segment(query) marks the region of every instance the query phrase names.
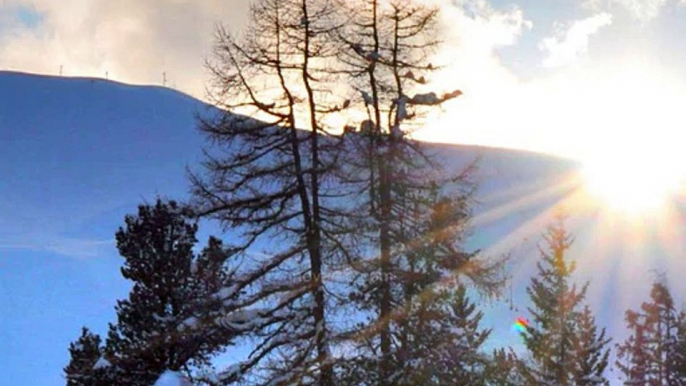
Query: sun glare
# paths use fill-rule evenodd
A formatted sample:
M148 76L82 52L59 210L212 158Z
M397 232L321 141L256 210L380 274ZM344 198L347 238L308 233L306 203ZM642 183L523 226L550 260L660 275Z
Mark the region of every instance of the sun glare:
M680 73L639 56L628 55L592 66L577 66L559 71L542 80L528 82L500 82L496 87L472 85L459 100L441 115L432 116L427 125L416 137L425 140L517 148L558 155L580 161L582 165L582 187L591 197L590 204L597 205L618 213L649 214L665 208L675 196L683 196L686 178L686 152L683 148L686 138L684 107L686 103L686 83ZM452 136L445 128L468 127L476 129L456 131ZM518 130L508 130L515 125Z
M628 69L600 82L596 95L588 97L599 107L593 115L599 125L594 127L592 122L586 123L593 129L586 133L586 153L581 157L586 190L605 207L625 214L642 215L654 214L668 205L683 190L686 173L686 160L680 145L684 139L683 131L680 127L682 109L677 105L684 102L684 92L664 75L642 66Z
M665 207L676 194L678 194L683 182L683 174L676 168L671 166L666 162L660 162L661 158L654 155L648 155L642 156L638 154L632 156L624 155L619 152L600 159L586 162L583 166L582 172L586 190L604 206L615 211L633 215L653 213Z

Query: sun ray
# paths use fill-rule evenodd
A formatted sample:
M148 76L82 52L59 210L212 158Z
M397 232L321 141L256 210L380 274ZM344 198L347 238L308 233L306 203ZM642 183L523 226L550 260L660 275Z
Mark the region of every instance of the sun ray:
M561 177L556 181L550 181L546 184L542 184L542 189L534 191L498 206L482 213L476 216L472 219L473 226L477 227L489 224L506 217L514 213L528 209L534 208L549 199L553 199L559 197L563 197L573 191L578 187L578 180L572 172Z
M538 214L528 220L520 221L518 226L502 238L484 250L484 254L488 255L509 253L516 248L523 246L528 247L532 246L527 244L531 242L535 243L541 233L559 211L579 213L583 210L584 201L580 196L578 189L575 189L562 196L551 204L544 207L539 210ZM526 260L519 260L512 273L515 277L517 274L517 267L521 265L525 265ZM529 256L527 259L535 258L535 256Z

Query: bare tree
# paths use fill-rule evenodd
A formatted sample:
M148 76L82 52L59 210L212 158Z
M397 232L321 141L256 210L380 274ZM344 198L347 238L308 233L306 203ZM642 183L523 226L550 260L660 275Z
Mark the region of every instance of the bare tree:
M337 218L346 214L336 203L341 192L327 179L333 173L338 157L339 141L329 134L326 118L345 109L348 104L331 92L337 74L329 66L336 52L329 36L336 27L332 5L328 0L259 0L251 8L249 26L239 38L220 28L217 33L215 60L208 64L214 80L210 92L213 102L224 111L201 121L200 129L212 140L214 146L206 152L203 174L190 173L194 197L193 204L199 216L217 219L227 226L240 229L242 238L241 251L263 250L262 257L255 262L250 275L260 278L260 286L250 284L257 323L251 323L250 330L261 339L248 360L223 373L223 381L230 382L252 369L259 370L250 379L258 383L276 385L297 383L333 386L332 364L329 350L331 333L327 318L327 290L325 281L327 262L342 252L340 236L344 230Z
M438 94L429 91L429 75L438 68L429 61L439 42L432 38L438 10L408 1L260 0L252 7L249 27L240 38L219 29L214 60L209 66L214 78L211 97L223 111L201 122L201 128L215 146L206 152L205 174L191 174L197 214L220 220L225 226L241 230L242 244L239 248L248 253L261 248L266 252L256 259L241 290L250 295L231 293L253 321L226 321L227 327L245 326L244 332L255 334L260 340L248 359L225 371L220 378L224 384L241 379L264 385L301 384L333 385L335 379L348 383L358 382L346 373L346 365L329 351L352 346L366 358L355 371L365 384L394 385L403 374L392 371L411 343L398 344L410 332L402 326L417 298L431 299L430 288L451 276L463 274L489 290L498 287L499 276L491 274L499 267L479 265L475 254L463 252L459 247L469 216L465 208L472 188L467 182L468 169L455 175L446 174L420 143L409 138L408 133L423 124L426 113L461 94L458 90ZM451 207L457 215L442 223L443 229L434 229L436 208L450 188L456 196ZM349 328L338 312L346 307L358 315L369 315L371 320ZM426 258L447 262L439 270L422 271ZM331 124L336 114L347 122L346 130ZM332 321L345 327L344 334L333 330ZM411 282L421 276L425 280L418 286Z
M468 178L470 167L454 175L448 174L422 144L410 138L409 134L424 123L427 113L444 103L461 95L460 90L449 90L441 93L431 92L430 75L439 68L430 61L440 44L436 38L438 9L409 0L360 0L341 2L348 19L345 28L338 30L337 38L344 47L340 57L342 69L360 96L353 105L366 112L366 118L359 123L360 133L348 136L354 150L346 165L357 170L348 174L357 177L351 181L367 199L362 199L359 212L371 214L362 219L358 229L365 230L363 241L379 253L362 257L353 267L358 273L356 290L351 294L358 308L368 313L370 320L356 324L350 333L358 350L362 351L361 359L351 362L350 383L377 384L381 386L396 385L415 377L402 362L412 360L409 324L410 314L422 309L416 305L438 297L433 289L449 276L469 276L483 291L497 291L502 284L501 262L485 263L456 247L462 241L469 216L465 209L471 190ZM432 215L444 200L437 197L451 189L457 207L448 204L459 215L443 222L441 228L432 229ZM429 268L431 259L450 263L439 269ZM417 339L424 331L415 329L411 332Z

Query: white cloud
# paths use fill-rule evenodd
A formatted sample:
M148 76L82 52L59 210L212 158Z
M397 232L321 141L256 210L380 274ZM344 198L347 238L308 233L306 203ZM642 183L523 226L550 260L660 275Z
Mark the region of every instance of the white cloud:
M581 5L586 9L588 9L592 11L597 11L601 9L603 5L603 0L582 0ZM606 0L605 3L607 2Z
M517 82L510 70L505 67L496 51L501 47L514 45L525 31L532 27L532 23L525 18L521 9L514 7L506 9L496 9L485 0L461 0L443 8L443 26L442 37L445 43L437 60L447 65L446 71L434 78L434 84L460 87L469 92L493 88L499 88L506 84Z
M63 66L65 75L93 76L104 77L107 71L111 79L132 83L157 84L162 83L162 73L166 71L169 84L198 96L202 96L207 73L203 67L203 61L210 53L215 25L220 22L231 28L240 26L246 18L248 0L173 0L120 0L116 1L94 0L0 0L0 15L16 15L16 7L22 7L40 15L41 21L34 27L23 25L17 20L12 21L11 29L0 33L0 69L55 74L59 73L59 67Z
M623 6L637 19L644 22L650 21L658 16L662 8L667 4L667 0L615 0L613 1Z
M64 256L76 258L91 258L100 256L108 249L113 248L115 244L114 240L100 240L80 239L57 236L47 236L47 241L45 235L41 235L43 239L39 237L31 239L25 237L22 243L15 240L6 243L0 242L0 250L25 250L54 253L54 254Z
M642 23L646 23L658 17L662 9L671 2L682 5L686 4L686 0L582 0L583 6L594 11L607 11L617 6L624 8L634 18Z
M454 0L448 5L444 2L442 12L444 24L444 33L451 38L446 39L448 45L456 44L460 46L467 44L472 48L478 46L483 50L482 54L487 52L490 56L495 48L514 44L524 31L533 27L532 22L524 17L524 13L519 7L513 6L506 9L496 9L487 0Z
M597 32L599 29L612 23L612 16L608 13L601 13L584 19L573 22L566 30L562 29L558 32L558 36L546 38L540 43L539 47L543 50L548 52L548 56L543 62L543 66L548 67L558 67L574 63L581 57L587 54L588 49L589 37Z
M202 98L208 75L203 66L204 57L210 57L215 25L220 22L231 28L240 29L247 18L249 0L145 0L120 0L115 2L103 0L0 0L0 23L7 27L0 33L0 69L53 74L58 74L62 65L66 76L89 76L104 77L108 72L110 79L137 84L161 84L163 71L167 73L168 84ZM444 7L452 24L449 32L452 38L458 38L465 48L472 52L478 51L479 58L490 58L494 47L512 44L524 28L531 27L519 9L513 8L503 11L492 8L487 0L424 0ZM18 6L39 14L41 19L37 26L23 25L15 14Z
M583 161L602 153L621 136L625 146L645 145L647 136L659 131L660 145L675 142L676 129L672 122L678 122L681 110L678 106L686 97L683 76L657 56L631 50L619 51L614 55L590 60L586 66L567 66L544 76L528 79L519 78L503 63L498 54L498 47L515 43L531 24L518 9L498 10L485 6L478 12L468 12L459 6L446 13L449 29L448 45L441 55L452 60L450 67L434 84L459 87L464 95L448 104L443 112L432 117L426 128L417 133L417 137L428 140L524 149L572 157ZM588 36L611 21L609 14L603 14L575 23L550 45L549 65L571 60L586 53ZM601 50L606 42L599 40Z

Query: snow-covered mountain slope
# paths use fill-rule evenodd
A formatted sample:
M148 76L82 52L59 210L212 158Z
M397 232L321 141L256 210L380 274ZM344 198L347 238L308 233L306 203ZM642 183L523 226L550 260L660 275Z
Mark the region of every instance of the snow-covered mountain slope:
M181 198L187 192L183 168L199 157L203 139L194 131L194 113L205 109L201 103L181 93L157 87L134 87L102 80L46 77L14 73L0 73L0 287L0 385L64 385L61 370L68 358L68 342L77 336L82 325L92 326L97 332L104 332L108 321L113 320L113 301L127 293L128 285L119 276L119 264L113 242L114 232L122 224L123 214L133 212L144 199L154 200L156 194Z
M60 372L68 359L67 344L78 335L82 324L102 333L114 316L113 307L116 299L125 296L129 286L119 276L119 261L112 239L125 214L130 213L144 200L153 200L157 194L171 198L186 198L185 166L197 166L204 140L195 129L195 114L206 112L206 105L171 89L125 85L99 79L63 78L0 72L0 309L0 385L59 385L64 383ZM506 305L493 305L487 320L494 329L494 345L517 343L518 337L509 327L514 316L525 313L514 309L524 300L523 290L536 255L535 242L549 216L549 210L571 187L559 183L578 169L573 161L528 152L470 146L431 145L450 169L458 170L478 158L479 170L473 177L479 185L471 246L493 255L512 252L516 283ZM619 317L612 306L599 320L608 323ZM599 263L584 255L579 267L594 267ZM582 228L581 245L589 237ZM581 269L590 279L593 269Z

